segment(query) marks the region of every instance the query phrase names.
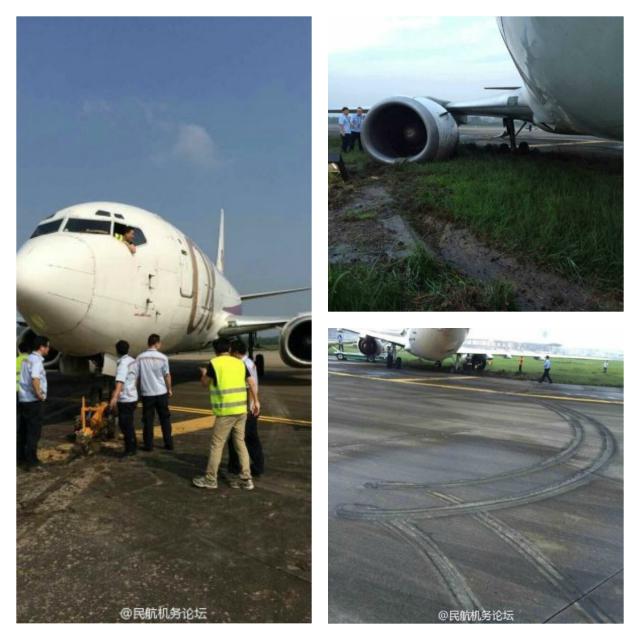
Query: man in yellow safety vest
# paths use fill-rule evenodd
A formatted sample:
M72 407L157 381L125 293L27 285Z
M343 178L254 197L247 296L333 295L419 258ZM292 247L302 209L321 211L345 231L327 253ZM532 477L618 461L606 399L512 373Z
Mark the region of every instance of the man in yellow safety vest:
M247 390L252 402L252 413L257 416L260 412L260 403L255 382L244 362L230 355L230 342L223 337L212 342L216 356L211 360L207 368L201 368L201 383L208 388L214 417L214 425L206 474L193 478L193 484L198 488L214 489L218 487L217 475L226 442L231 436L240 461L240 482L232 481L231 487L252 490L254 486L251 476L250 459L244 439L247 408Z

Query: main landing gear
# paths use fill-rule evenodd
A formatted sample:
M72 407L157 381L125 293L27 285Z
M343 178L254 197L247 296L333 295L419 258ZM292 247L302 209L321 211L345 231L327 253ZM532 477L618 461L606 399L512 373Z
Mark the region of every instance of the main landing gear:
M503 124L505 128L505 132L502 137L509 137L510 145L501 145L501 149L522 153L527 153L529 150L529 144L525 141L521 142L518 146L516 140L517 136L528 123L524 121L516 133L514 119L506 116L503 120Z

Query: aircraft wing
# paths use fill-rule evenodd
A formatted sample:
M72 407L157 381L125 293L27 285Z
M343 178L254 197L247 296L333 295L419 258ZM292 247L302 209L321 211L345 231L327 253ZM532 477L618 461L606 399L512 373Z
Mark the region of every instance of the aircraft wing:
M302 288L295 288L291 289L262 292L241 295L240 297L243 301L261 298L276 296L291 293L305 291L309 291L311 287L304 287Z
M431 97L430 99L442 106L458 120L465 116L472 115L500 117L508 117L531 122L535 119L530 104L529 95L527 89L519 88L504 93L474 100L448 101Z
M292 318L290 317L264 316L241 316L229 315L227 319L227 326L222 328L218 332L218 336L226 338L273 328L280 328L287 324Z

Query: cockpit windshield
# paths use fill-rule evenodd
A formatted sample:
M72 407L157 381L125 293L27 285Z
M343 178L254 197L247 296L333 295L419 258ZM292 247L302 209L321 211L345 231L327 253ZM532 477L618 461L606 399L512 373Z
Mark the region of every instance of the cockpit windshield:
M53 233L59 230L62 220L58 219L53 221L39 224L34 231L31 236L32 239L38 236Z
M111 231L111 222L107 220L81 219L74 218L69 218L65 226L64 231L67 232L84 233L110 235Z

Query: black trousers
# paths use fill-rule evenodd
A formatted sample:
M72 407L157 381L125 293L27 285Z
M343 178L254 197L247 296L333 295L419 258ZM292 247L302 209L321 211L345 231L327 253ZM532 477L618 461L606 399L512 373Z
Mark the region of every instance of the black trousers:
M543 382L546 378L550 384L551 382L552 384L552 380L550 376L550 369L545 369L542 376L539 381L539 382Z
M264 473L264 455L258 433L258 418L250 413L248 413L245 425L245 443L247 447L251 462L251 471L253 477ZM229 450L228 471L232 474L240 474L240 465L239 458L231 437L228 442Z
M34 465L38 464L37 449L39 440L41 435L43 418L43 401L35 401L33 402L25 402L19 403L17 442L17 461L21 464Z
M157 412L162 431L165 447L169 448L173 448L172 431L170 416L168 394L153 396L142 396L143 412L143 439L145 448L149 449L153 449L153 430L155 413Z
M351 141L351 134L345 134L341 136L342 140L341 149L344 152L348 152L352 148Z
M363 148L360 135L361 136L360 132L353 132L352 130L351 134L350 149L354 149L357 143L360 151L363 151Z
M136 452L137 448L137 441L134 426L134 414L137 402L120 402L117 404L118 410L118 417L119 425L124 437L125 452Z

